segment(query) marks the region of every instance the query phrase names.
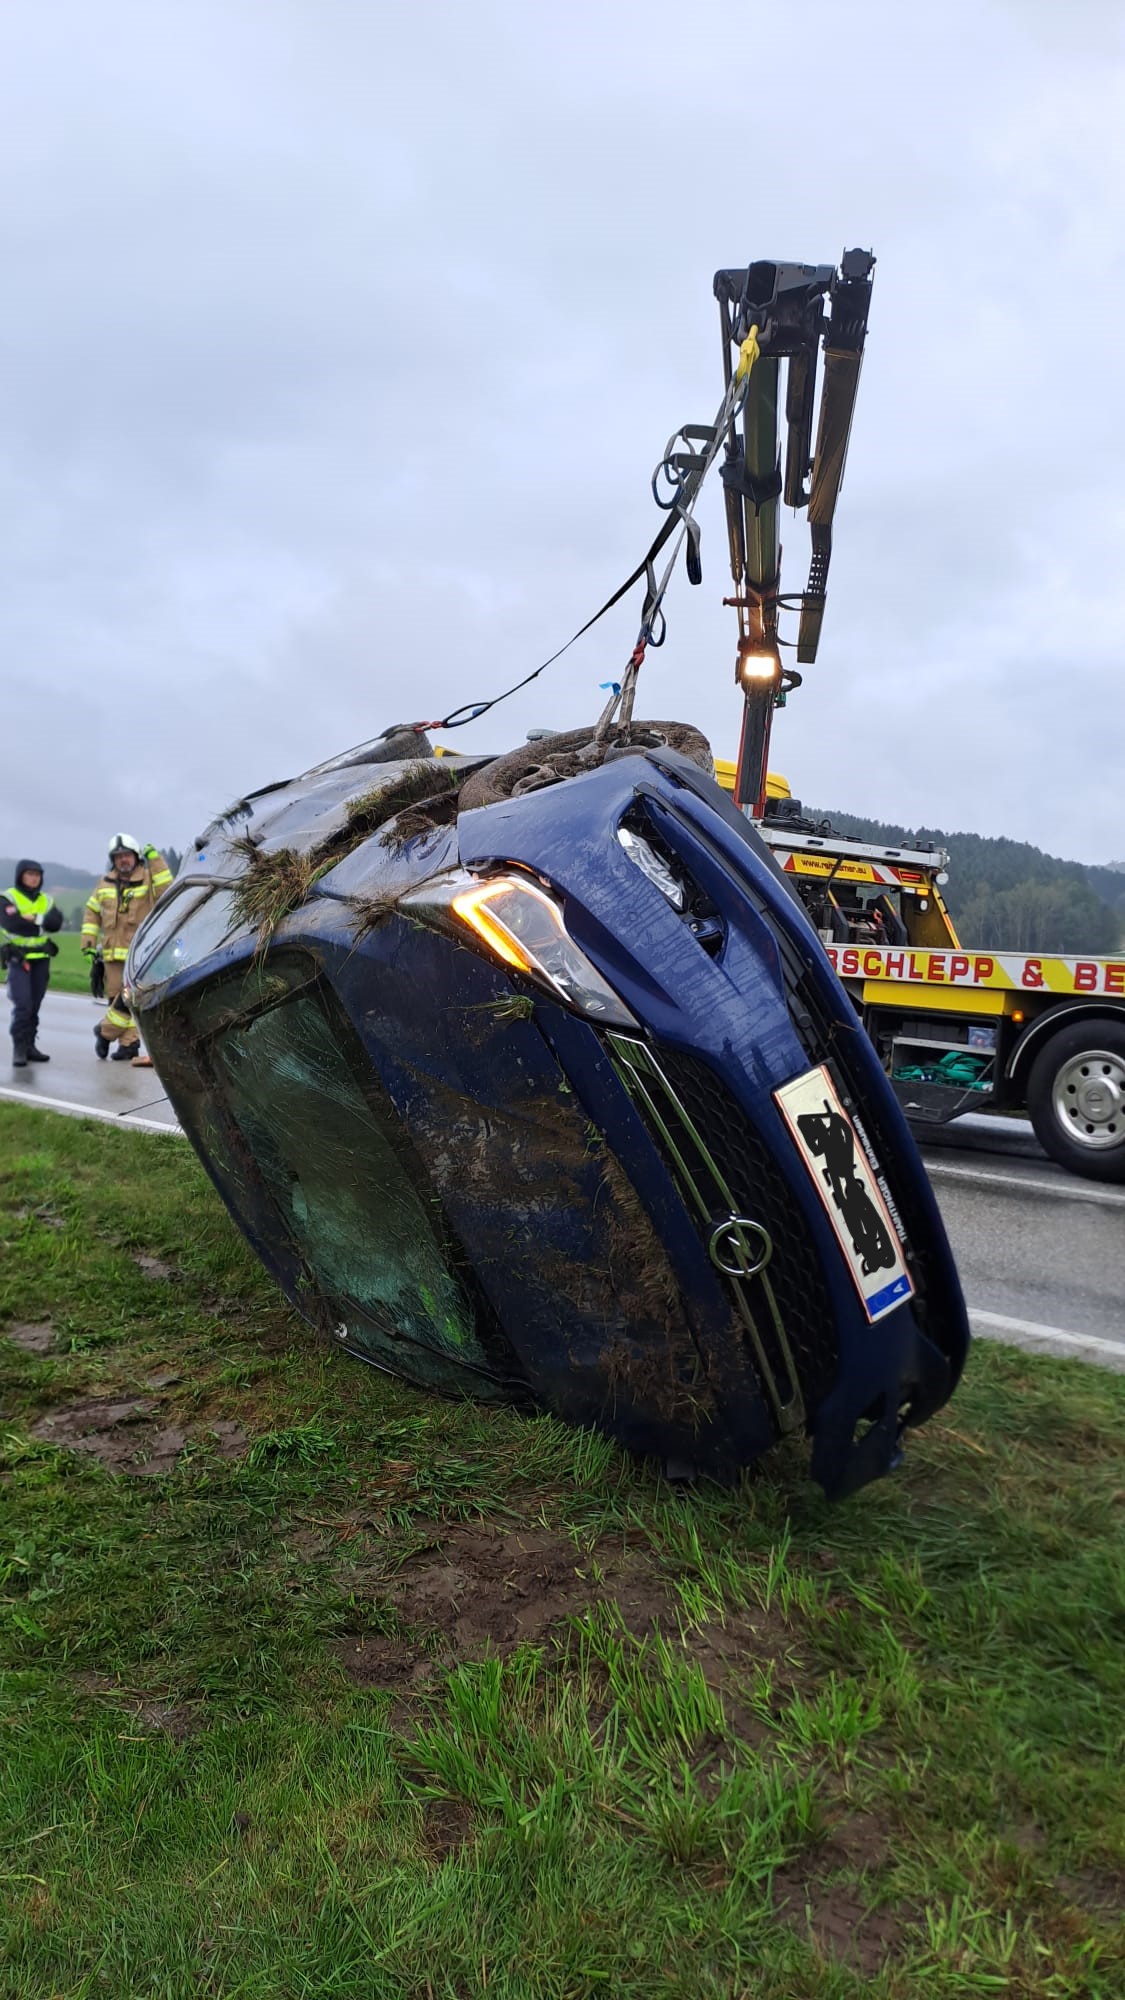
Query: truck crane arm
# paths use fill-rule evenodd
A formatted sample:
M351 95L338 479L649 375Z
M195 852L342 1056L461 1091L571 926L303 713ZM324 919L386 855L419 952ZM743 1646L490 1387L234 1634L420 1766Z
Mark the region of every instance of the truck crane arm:
M781 605L796 603L800 608L796 659L803 665L815 660L823 620L834 516L842 480L866 335L875 259L871 253L855 248L844 253L839 267L763 261L715 273L714 288L720 310L725 382L729 385L749 340L756 349L744 400L729 424L721 469L735 594L730 600L740 617L736 679L744 694L744 715L735 789L737 803L762 816L772 711L800 681L800 674L782 665L778 627ZM806 589L793 599L780 594L780 504L807 511L813 549ZM787 365L784 410L786 445L783 471L779 448L779 398L782 363ZM812 439L819 377L820 394L815 447Z

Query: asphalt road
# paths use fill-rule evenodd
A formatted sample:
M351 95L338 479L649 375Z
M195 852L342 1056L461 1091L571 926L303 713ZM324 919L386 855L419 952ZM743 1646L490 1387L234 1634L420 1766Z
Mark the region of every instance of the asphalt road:
M72 1112L76 1110L147 1127L175 1128L175 1118L154 1071L95 1057L93 1035L105 1006L83 996L48 992L40 1018L39 1044L51 1057L50 1063L13 1071L9 1066L8 1011L0 1011L0 1101L14 1100Z
M973 1116L939 1133L918 1135L959 1264L976 1334L1097 1361L1125 1371L1125 1187L1112 1188L1064 1173L1045 1158L1025 1121ZM52 1063L12 1072L0 1043L0 1102L13 1100L134 1125L150 1131L176 1132L175 1120L154 1071L94 1059L93 1031L102 1009L81 996L48 994L39 1036Z
M1125 1188L1083 1180L1056 1167L1037 1149L1015 1157L1008 1148L1019 1141L999 1119L987 1122L1000 1129L973 1139L972 1149L923 1143L923 1153L958 1263L976 1334L1081 1357L1125 1371Z

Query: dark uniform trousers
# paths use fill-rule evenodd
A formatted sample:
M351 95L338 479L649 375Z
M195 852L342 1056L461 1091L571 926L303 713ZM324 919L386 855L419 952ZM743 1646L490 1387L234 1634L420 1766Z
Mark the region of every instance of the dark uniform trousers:
M14 1049L26 1053L35 1043L40 1009L49 982L50 960L45 956L33 956L26 959L11 958L8 967L8 984L12 1010L10 1028Z

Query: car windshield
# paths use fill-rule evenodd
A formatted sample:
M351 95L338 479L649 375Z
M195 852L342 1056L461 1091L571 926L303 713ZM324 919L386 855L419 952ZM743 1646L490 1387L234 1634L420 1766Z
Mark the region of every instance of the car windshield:
M177 896L174 891L155 911L141 938L135 976L149 984L168 979L189 964L199 962L239 926L230 890L219 889L200 895L189 887Z
M476 1331L473 1309L419 1193L415 1190L397 1138L398 1123L362 1053L349 1060L316 992L304 991L246 1022L234 1023L211 1044L218 1085L291 1239L337 1319L336 1333L370 1359L418 1381L445 1387L467 1386L462 1370L488 1369Z

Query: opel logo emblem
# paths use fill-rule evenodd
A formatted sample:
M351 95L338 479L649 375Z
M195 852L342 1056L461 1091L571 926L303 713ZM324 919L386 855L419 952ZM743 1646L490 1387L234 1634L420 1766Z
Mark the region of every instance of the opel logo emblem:
M748 1279L762 1272L770 1260L773 1247L769 1234L761 1224L749 1219L732 1215L718 1222L712 1230L708 1244L711 1261L719 1271L733 1278Z

